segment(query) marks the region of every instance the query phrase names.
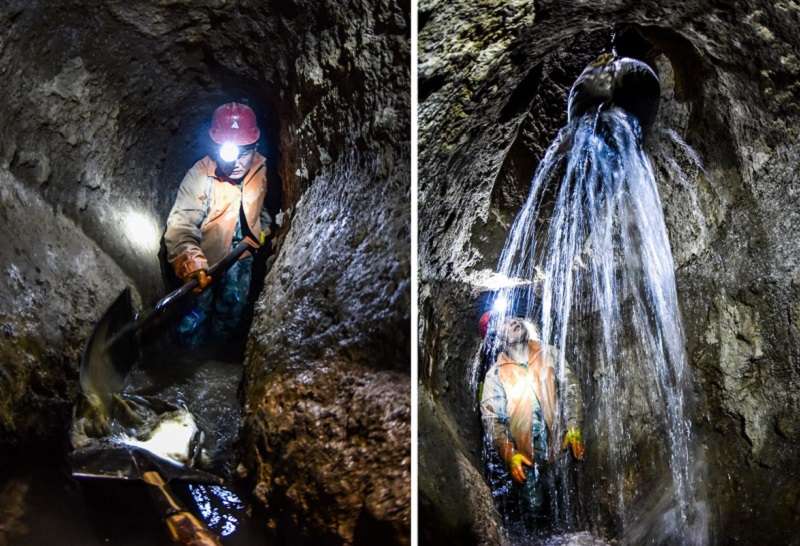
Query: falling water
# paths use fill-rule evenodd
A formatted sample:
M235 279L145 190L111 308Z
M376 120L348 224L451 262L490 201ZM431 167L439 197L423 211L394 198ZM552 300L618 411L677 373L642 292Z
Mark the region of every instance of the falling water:
M677 299L673 260L651 161L642 149L642 130L636 118L620 108L603 106L569 122L550 145L534 176L531 191L510 232L499 263L499 273L508 278L533 281L496 291L493 324L498 326L520 301L540 328L542 343L557 348L556 372L563 393L568 364L583 381L585 405L592 408L583 424L584 434L608 446L602 466L611 471L617 515L624 530L628 511L624 474L637 462L630 426L640 426L629 413L631 397L640 396L651 415L653 444L663 446L661 452L669 468L678 528L685 529L694 492L690 471L690 426L686 416L684 395L688 378L683 331ZM561 500L556 517L564 521L574 521L569 472L561 471ZM554 437L562 438L565 422L562 407ZM677 541L686 544L691 540L684 535Z

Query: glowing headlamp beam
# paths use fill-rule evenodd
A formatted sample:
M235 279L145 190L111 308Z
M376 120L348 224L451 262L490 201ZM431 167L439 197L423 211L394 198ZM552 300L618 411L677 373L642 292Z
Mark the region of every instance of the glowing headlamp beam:
M238 158L239 154L239 147L231 142L225 142L220 148L219 154L222 160L228 162L233 162Z
M507 297L503 295L499 295L494 301L492 305L492 310L493 312L501 315L505 313L507 309L508 305L508 301Z
M143 252L158 251L161 234L157 224L151 215L135 209L130 209L125 214L123 218L124 224L124 231L130 241Z

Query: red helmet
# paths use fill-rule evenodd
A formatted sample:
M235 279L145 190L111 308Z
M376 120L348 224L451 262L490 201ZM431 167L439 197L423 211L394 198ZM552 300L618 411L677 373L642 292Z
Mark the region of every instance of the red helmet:
M481 315L479 322L479 333L481 338L485 338L488 332L489 325L491 318L491 311L486 311Z
M257 125L255 113L249 106L239 103L231 102L222 105L216 109L213 115L211 128L208 133L214 142L220 145L229 142L241 146L249 145L257 142L260 136L260 131Z

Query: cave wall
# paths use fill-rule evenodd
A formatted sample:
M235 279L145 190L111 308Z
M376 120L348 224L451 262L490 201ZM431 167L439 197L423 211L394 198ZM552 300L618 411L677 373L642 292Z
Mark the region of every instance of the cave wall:
M282 199L270 205L292 211L276 240L279 249L256 310L247 363L245 404L248 409L242 452L258 496L296 539L332 543L408 543L410 488L409 274L410 222L410 4L391 0L225 2L216 0L155 2L110 1L90 7L82 3L14 0L0 6L0 74L8 84L0 100L0 125L0 174L15 184L2 198L12 204L17 194L37 200L29 216L4 208L0 225L19 239L0 242L4 267L18 263L20 274L7 270L9 288L20 277L42 305L36 315L19 327L35 339L3 335L4 366L19 389L1 409L13 425L26 417L43 424L46 415L28 405L40 383L47 386L46 398L58 401L57 415L65 423L77 389L77 357L92 325L123 285L134 284L146 303L163 293L157 257L158 241L183 173L209 150L206 136L211 113L220 103L246 96L260 118L271 172L270 187L278 183ZM42 239L41 219L61 230L54 242L56 255L68 259L92 250L75 280L73 266L62 266L48 279L41 255L24 250ZM36 330L35 324L53 324L70 335L69 341ZM4 308L21 307L19 293L1 292ZM149 238L136 236L127 221L132 211ZM280 410L296 428L286 430L271 412ZM57 296L40 296L50 286L58 286ZM14 442L30 436L20 431Z
M245 423L242 438L244 461L258 497L267 508L277 539L296 544L408 544L410 532L410 220L410 88L409 5L395 2L350 2L354 11L341 18L339 4L325 4L323 14L337 22L330 32L319 32L319 47L305 49L297 86L317 91L314 102L299 96L299 117L286 125L303 145L289 158L296 158L297 175L307 177L308 185L292 214L291 225L257 303L246 356Z
M406 165L385 173L341 162L332 167L332 175L318 178L302 197L281 252L266 279L251 332L246 362L247 386L245 397L244 459L255 485L255 494L268 508L278 534L286 543L331 544L408 544L410 519L410 441L409 320L408 201L409 179Z
M678 152L675 143L661 131L646 143L656 166L673 253L692 376L693 403L691 410L702 484L710 502L711 543L792 543L798 521L797 500L798 351L797 312L798 186L793 171L797 162L800 73L794 29L800 14L793 2L536 2L475 3L420 1L420 241L420 397L430 401L420 406L420 492L422 536L430 540L456 532L467 543L498 543L498 514L486 509L488 489L474 488L471 496L441 484L469 481L459 476L480 474L480 428L470 374L479 344L476 328L489 273L494 269L507 232L528 191L531 176L547 145L566 120L566 93L584 66L609 46L612 30L631 24L653 47L664 86L657 129L675 129L701 156L705 169L694 168L684 155L681 166L687 177L678 184L672 167L662 159ZM632 496L647 490L644 473L632 475ZM594 512L588 524L613 534L613 527ZM451 453L472 466L435 464ZM458 442L425 438L426 433L445 436L441 429L457 436ZM635 445L646 445L649 439L634 437ZM582 471L591 476L588 460Z
M178 1L170 2L107 2L91 8L72 2L14 1L3 4L0 20L5 30L0 38L0 72L11 84L0 103L3 118L16 121L0 128L1 164L71 218L129 273L150 300L161 293L160 272L152 257L181 178L193 163L209 152L207 132L213 110L225 101L247 98L258 114L273 175L283 182L283 208L292 207L322 167L347 150L379 147L379 141L391 142L405 115L406 102L396 96L379 102L378 95L357 92L379 61L383 85L394 87L403 81L396 71L408 57L399 46L397 29L407 25L406 17L388 2L347 2L343 3ZM126 212L141 212L156 233L143 248L132 247L127 237ZM353 52L379 43L381 48L368 54L342 55L342 43ZM359 101L342 118L339 102ZM363 34L364 29L375 30L376 38Z
M0 445L4 446L0 461L5 465L11 452L29 443L44 442L58 449L64 442L72 405L78 389L78 365L80 353L105 302L113 300L131 280L95 243L80 232L71 220L56 212L33 191L8 172L0 169L0 219L7 244L0 246L0 261L5 279L0 285L0 337ZM28 222L31 217L41 218L35 225Z

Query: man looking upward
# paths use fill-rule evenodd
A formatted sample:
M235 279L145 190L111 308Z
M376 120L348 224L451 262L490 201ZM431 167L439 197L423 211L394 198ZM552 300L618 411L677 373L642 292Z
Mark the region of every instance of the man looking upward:
M498 327L497 334L501 352L487 373L484 382L480 407L485 432L505 464L510 476L517 485L516 496L521 500L527 516L538 516L543 504L543 492L539 473L555 455L551 442L557 429L556 422L559 412L553 349L544 346L536 340L536 330L531 322L520 318L509 318ZM585 451L579 429L582 416L580 386L571 370L566 368L565 414L567 426L561 449L570 448L575 458L582 459Z

